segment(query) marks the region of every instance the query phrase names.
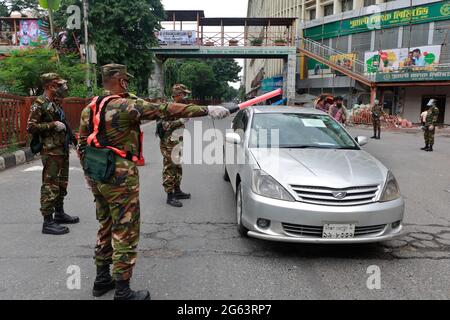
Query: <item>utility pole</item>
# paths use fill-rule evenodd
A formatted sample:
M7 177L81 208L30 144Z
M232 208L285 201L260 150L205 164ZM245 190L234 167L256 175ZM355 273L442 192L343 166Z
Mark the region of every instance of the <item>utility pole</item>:
M83 22L84 20L84 24L85 52L85 60L87 69L86 72L86 84L89 89L92 89L90 77L91 79L90 72L90 55L89 48L88 27L88 0L83 0L83 11L84 17Z

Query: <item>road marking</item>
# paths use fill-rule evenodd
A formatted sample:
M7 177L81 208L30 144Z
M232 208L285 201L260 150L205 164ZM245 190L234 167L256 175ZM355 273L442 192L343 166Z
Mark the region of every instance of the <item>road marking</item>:
M35 166L22 170L22 172L38 172L43 170L43 166ZM83 170L81 168L77 167L69 167L69 171L73 171L82 172Z

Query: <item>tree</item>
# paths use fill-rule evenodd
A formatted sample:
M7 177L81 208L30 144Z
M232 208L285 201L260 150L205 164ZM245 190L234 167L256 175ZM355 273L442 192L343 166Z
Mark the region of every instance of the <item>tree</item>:
M0 3L0 17L5 17L9 16L9 10L5 3Z
M42 13L42 11L40 8L37 0L8 0L10 1L6 1L1 5L5 7L6 7L8 12L7 12L5 16L9 16L11 12L16 11L21 12L22 14L27 10L31 10L37 13Z
M237 94L234 89L229 86L227 82L234 82L239 81L239 74L242 68L238 65L236 61L232 59L210 59L206 60L198 59L169 59L164 63L165 87L165 91L166 95L170 96L172 86L176 83L182 83L191 88L193 97L201 99L210 98L222 99L228 101L233 99Z
M27 96L30 95L40 95L43 91L40 76L45 73L54 72L58 73L69 82L69 87L73 89L79 90L79 85L83 83L85 72L85 65L80 63L78 57L71 55L61 56L59 62L55 50L43 49L25 49L13 51L7 59L0 60L0 87L3 87L8 93ZM73 92L69 92L70 96L74 96Z
M154 33L161 28L160 23L164 17L164 10L160 0L89 0L90 41L96 45L98 64L119 63L127 65L130 71L135 77L135 83L139 94L145 94L148 88L148 79L153 69L153 55L149 49L158 44ZM70 5L75 4L82 7L82 0L63 0L61 7L55 14L55 24L61 28L65 28L67 19L66 9ZM78 29L77 36L84 42L82 32Z
M192 92L193 97L201 99L205 99L214 95L214 90L216 83L213 68L209 65L204 62L196 60L191 60L183 63L180 67L178 73L178 82L184 84L190 88Z

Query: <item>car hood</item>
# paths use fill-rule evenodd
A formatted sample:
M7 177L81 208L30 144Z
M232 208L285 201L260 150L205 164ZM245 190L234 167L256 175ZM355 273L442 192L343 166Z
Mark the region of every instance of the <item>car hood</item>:
M333 188L345 188L358 186L375 185L383 185L386 179L388 170L383 164L368 153L362 150L344 150L322 149L249 149L262 170L269 174L278 181L285 186L292 185L319 186Z

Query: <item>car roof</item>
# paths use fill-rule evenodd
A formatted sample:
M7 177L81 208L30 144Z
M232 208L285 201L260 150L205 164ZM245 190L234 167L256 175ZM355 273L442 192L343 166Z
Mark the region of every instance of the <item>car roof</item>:
M251 109L255 114L272 113L292 113L305 114L322 115L326 114L325 112L312 108L308 108L297 106L278 106L264 105L262 106L255 106L248 108Z

